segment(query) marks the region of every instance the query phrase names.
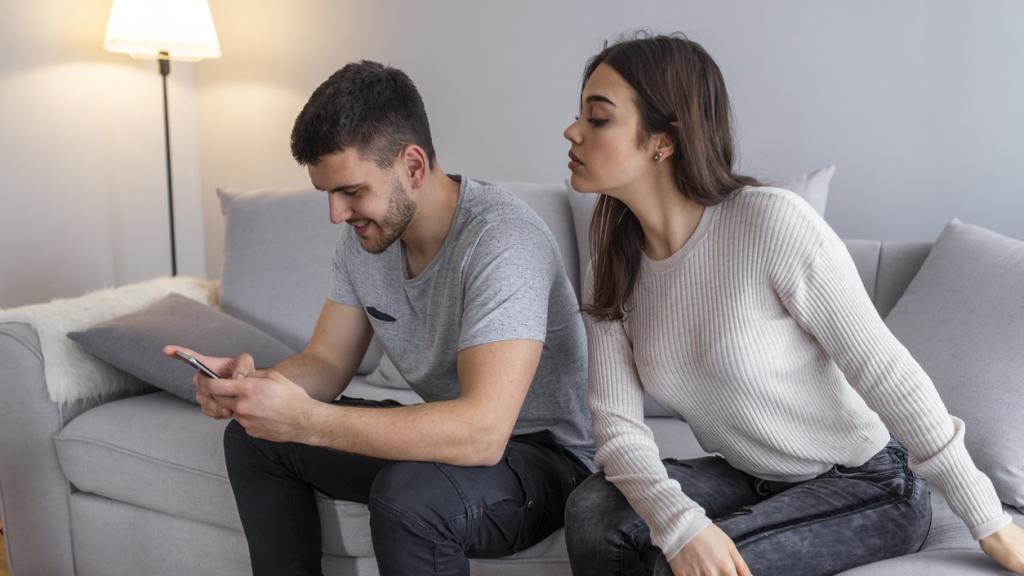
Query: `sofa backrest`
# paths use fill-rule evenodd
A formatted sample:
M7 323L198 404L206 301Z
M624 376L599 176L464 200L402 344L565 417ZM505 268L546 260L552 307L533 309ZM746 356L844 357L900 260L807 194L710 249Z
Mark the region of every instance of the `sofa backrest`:
M225 222L225 234L220 296L220 305L222 310L261 329L300 351L308 342L331 283L331 264L338 235L344 228L330 224L324 193L314 190L268 190L246 191L219 188L218 193ZM540 215L554 235L570 280L579 293L579 263L572 214L564 184L506 183L504 187L518 196ZM377 366L382 352L375 340L360 366L359 374L367 374Z
M330 271L336 238L342 228L329 223L324 193L313 190L272 191L243 191L224 189L218 191L225 219L225 242L220 303L223 310L264 330L296 349L303 349L311 333L331 283ZM581 282L581 265L579 243L585 241L589 216L585 211L592 209L592 198L582 200L563 183L532 183L510 182L499 184L518 196L541 216L555 237L569 278L578 293ZM890 311L914 276L930 250L931 243L885 242L866 240L845 240L867 292L884 318ZM360 367L360 373L366 374L379 364L380 347L374 344ZM649 403L648 416L667 415Z
M220 296L220 306L223 311L261 329L296 350L302 350L308 341L331 286L331 265L337 236L343 228L330 223L326 194L315 190L275 190L245 191L219 188L218 193L225 222L225 234ZM376 367L380 356L379 345L371 345L358 372L365 375Z
M916 274L931 248L931 243L890 241L882 242L869 240L847 239L845 243L856 265L865 288L880 315L885 319Z

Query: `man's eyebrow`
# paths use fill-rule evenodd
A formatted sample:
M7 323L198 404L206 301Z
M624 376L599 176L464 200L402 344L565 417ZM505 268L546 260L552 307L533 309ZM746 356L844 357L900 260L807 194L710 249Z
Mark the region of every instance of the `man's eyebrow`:
M345 184L339 185L328 191L330 192L344 192L356 189L360 187L364 186L364 183L355 183L351 184Z
M608 98L604 96L600 95L590 95L584 100L588 103L593 102L603 102L615 107L615 103Z

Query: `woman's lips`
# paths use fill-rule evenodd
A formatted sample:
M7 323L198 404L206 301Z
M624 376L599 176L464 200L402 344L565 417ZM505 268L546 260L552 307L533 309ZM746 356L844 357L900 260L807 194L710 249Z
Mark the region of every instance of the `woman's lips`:
M582 161L570 151L569 154L570 162L568 163L568 167L570 170L574 170L579 167L584 165Z

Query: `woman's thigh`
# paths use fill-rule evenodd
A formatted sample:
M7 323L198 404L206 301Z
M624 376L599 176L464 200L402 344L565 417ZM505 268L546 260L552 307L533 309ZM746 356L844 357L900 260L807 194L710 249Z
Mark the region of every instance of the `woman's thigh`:
M925 482L911 473L907 465L905 449L892 442L864 465L854 468L836 467L816 478L796 485L757 504L734 511L732 515L716 522L733 540L754 574L762 575L781 574L832 574L860 565L917 551L926 538L931 522L930 500Z
M621 492L600 472L585 480L570 496L566 511L566 539L574 574L651 574L658 559L662 557L660 550L651 543L649 528L642 518L635 512ZM665 459L664 464L669 477L679 482L683 491L713 518L743 507L753 505L761 499L753 488L754 478L733 468L721 457L708 457L691 460Z
M732 467L721 457L713 456L689 460L665 459L663 462L669 477L679 483L683 492L704 509L706 514L712 519L726 515L739 508L755 504L762 499L753 487L756 479ZM585 523L590 526L601 524L603 529L612 524L618 529L630 532L643 522L622 494L605 476L604 472L598 472L585 481L575 490L570 499L570 505L579 515L586 516Z

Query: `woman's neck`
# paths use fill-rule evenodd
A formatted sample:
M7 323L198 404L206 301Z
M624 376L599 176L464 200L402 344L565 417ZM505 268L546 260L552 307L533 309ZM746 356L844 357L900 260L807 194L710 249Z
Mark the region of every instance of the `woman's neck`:
M655 183L647 189L624 201L638 219L644 233L644 253L653 260L664 260L682 248L693 234L700 222L705 207L683 195L673 181L661 181Z

